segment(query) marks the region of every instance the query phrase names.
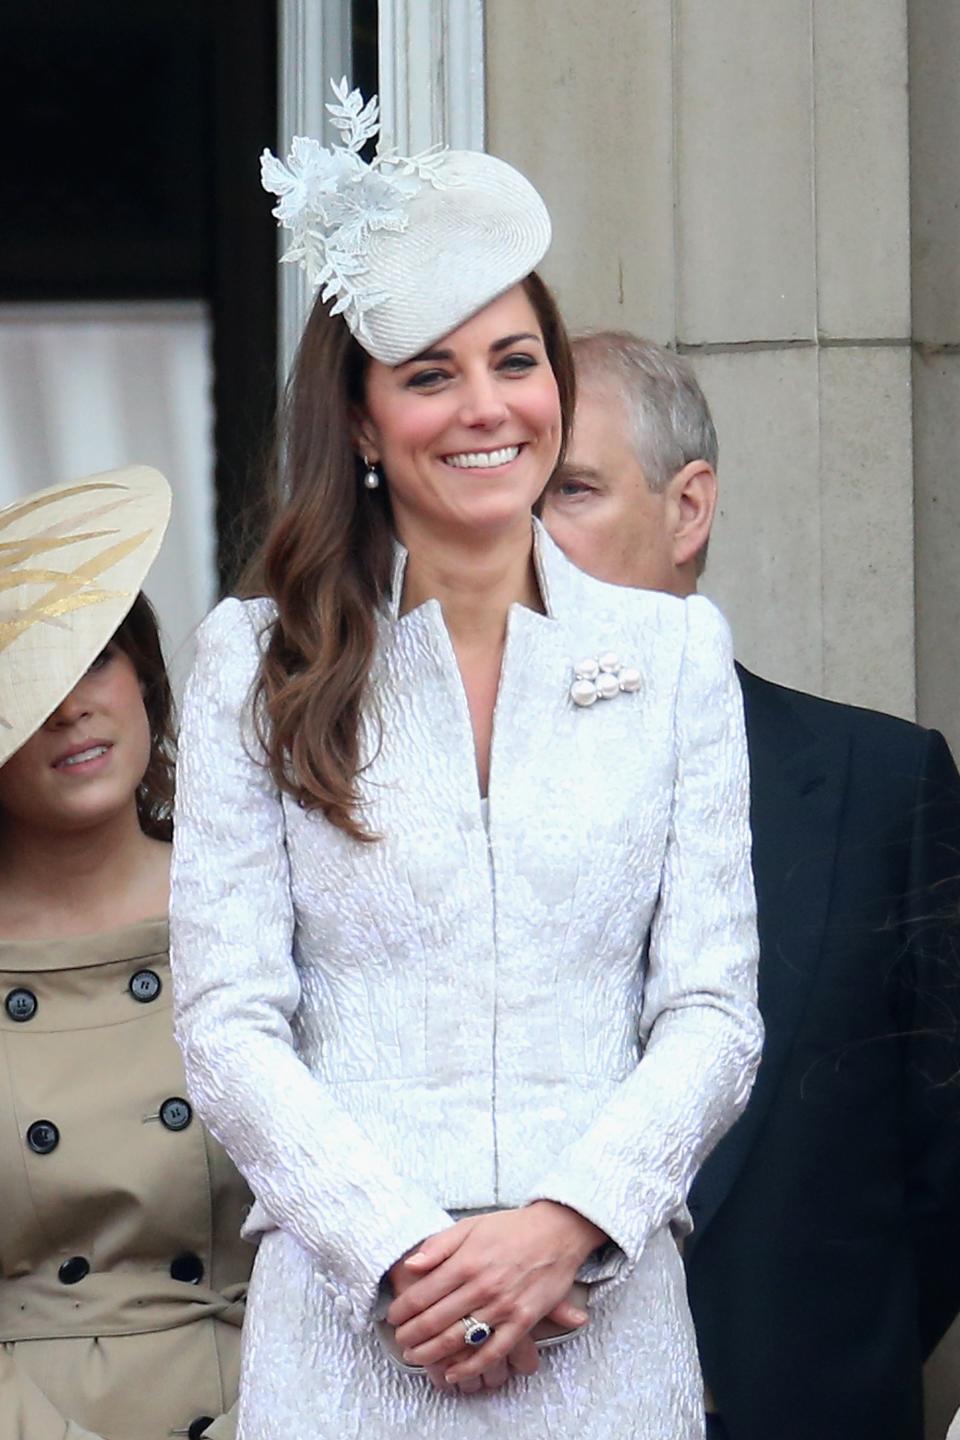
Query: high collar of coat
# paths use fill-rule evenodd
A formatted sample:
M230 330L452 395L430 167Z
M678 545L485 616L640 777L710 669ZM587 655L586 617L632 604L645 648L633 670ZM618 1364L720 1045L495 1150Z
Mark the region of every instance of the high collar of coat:
M522 605L515 607L527 612L533 618L543 621L557 621L566 614L575 613L584 585L589 580L582 572L576 569L552 540L541 522L535 517L531 517L534 567L544 611L543 615ZM386 615L395 622L404 618L400 612L408 552L399 541L395 539L390 591L385 604ZM424 605L438 604L439 602L427 600Z

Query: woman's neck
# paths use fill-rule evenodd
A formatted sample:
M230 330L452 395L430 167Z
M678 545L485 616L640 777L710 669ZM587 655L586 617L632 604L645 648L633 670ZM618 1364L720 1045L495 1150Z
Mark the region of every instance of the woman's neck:
M439 600L453 642L470 646L503 639L509 607L516 602L536 610L543 610L533 562L531 523L527 521L486 545L472 538L468 541L449 540L439 544L414 535L403 537L408 553L401 609L403 614L430 599Z
M143 834L134 804L114 816L88 828L67 831L7 823L0 831L0 852L4 858L0 883L0 935L46 937L99 932L166 912L170 847Z

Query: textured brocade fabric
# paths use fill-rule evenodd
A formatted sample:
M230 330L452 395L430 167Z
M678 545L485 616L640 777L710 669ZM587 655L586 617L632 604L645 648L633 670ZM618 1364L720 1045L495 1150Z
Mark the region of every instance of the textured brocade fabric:
M679 1252L667 1229L653 1234L645 1258L627 1283L591 1303L589 1329L559 1346L540 1352L540 1367L534 1378L513 1377L503 1390L472 1396L439 1394L425 1377L407 1375L387 1361L372 1328L357 1335L344 1328L323 1292L318 1277L295 1241L279 1231L266 1236L258 1253L245 1330L241 1440L286 1440L290 1436L393 1440L409 1435L421 1440L645 1440L700 1440L703 1435L703 1393Z
M438 603L382 616L364 733L363 814L381 841L365 847L278 795L259 759L248 708L269 602L224 602L206 622L183 716L171 925L178 1028L194 1102L258 1195L249 1229L265 1231L247 1313L240 1440L413 1433L431 1440L577 1435L588 1440L685 1440L702 1434L701 1394L683 1280L669 1224L685 1225L685 1195L699 1163L746 1103L762 1036L755 1004L756 935L747 820L747 758L727 626L709 603L607 587L576 572L537 528L537 562L547 615L512 607L494 724L487 833L482 818L467 703ZM574 1206L611 1235L614 1259L593 1276L590 1331L542 1355L540 1372L492 1397L445 1397L389 1365L371 1326L381 1276L401 1254L449 1222L449 1211L520 1205L541 1196ZM568 698L576 661L607 651L641 670L642 689L580 710Z

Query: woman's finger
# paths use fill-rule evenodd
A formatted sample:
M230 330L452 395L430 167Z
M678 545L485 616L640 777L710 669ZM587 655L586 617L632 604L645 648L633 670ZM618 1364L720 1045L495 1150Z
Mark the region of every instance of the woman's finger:
M463 1360L457 1359L447 1364L445 1375L447 1383L461 1385L463 1381L474 1378L507 1356L516 1346L525 1333L515 1324L508 1324L496 1329L491 1338L483 1345L477 1348L476 1353Z
M451 1226L429 1237L415 1251L404 1258L404 1263L413 1269L426 1272L434 1268L452 1255L462 1245L474 1222L474 1217L464 1221L454 1222Z
M531 1337L527 1335L522 1338L506 1358L509 1368L521 1374L528 1376L535 1374L539 1366L539 1353L535 1344Z
M452 1358L463 1346L464 1333L462 1327L451 1328L420 1345L410 1348L405 1348L402 1352L404 1363L415 1365L431 1366L445 1361L450 1362Z
M454 1256L442 1262L420 1279L416 1280L391 1302L386 1318L397 1329L428 1310L449 1295L459 1290L465 1282L464 1267L460 1266ZM439 1328L449 1323L452 1317L449 1313Z
M452 1361L448 1358L438 1364L425 1367L425 1371L437 1389L447 1393L457 1393L457 1387L446 1382L445 1375L451 1365ZM454 1355L455 1361L464 1361L471 1358L471 1353L464 1345Z
M587 1323L589 1317L587 1312L581 1309L568 1300L564 1299L557 1304L543 1319L563 1328L576 1329L580 1328Z
M500 1388L509 1378L510 1372L506 1357L484 1370L480 1378L484 1387L491 1390Z
M439 1363L445 1359L449 1361L460 1351L464 1351L466 1357L476 1354L481 1347L466 1348L464 1344L465 1330L463 1325L458 1321L429 1340L417 1346L404 1348L402 1353L405 1363L428 1366Z
M422 1309L406 1321L396 1326L396 1342L404 1349L412 1349L442 1335L470 1315L476 1316L481 1308L475 1288L463 1286L453 1291L441 1295L435 1303L426 1303ZM487 1307L482 1317L494 1324ZM392 1305L387 1315L388 1321L392 1319L393 1309ZM461 1325L460 1336L462 1341L463 1330Z
M426 1368L426 1373L435 1388L443 1393L454 1393L456 1387L446 1382L445 1377L445 1372L449 1367L447 1363Z
M503 1302L484 1303L479 1300L475 1286L472 1282L426 1309L396 1330L396 1338L408 1363L428 1365L440 1362L445 1356L450 1357L463 1342L463 1319L469 1316L485 1321L496 1329L513 1319L511 1307ZM586 1312L564 1299L558 1302L543 1318L558 1330L577 1330L586 1324L589 1318ZM487 1341L481 1349L488 1354L491 1341ZM520 1333L526 1333L526 1329L518 1327ZM479 1354L479 1349L467 1353Z

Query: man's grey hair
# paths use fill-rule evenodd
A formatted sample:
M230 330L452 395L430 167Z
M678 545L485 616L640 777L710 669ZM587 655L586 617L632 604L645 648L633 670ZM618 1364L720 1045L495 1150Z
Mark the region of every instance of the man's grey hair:
M716 471L718 462L718 440L709 407L691 366L675 352L625 331L595 331L573 337L572 343L578 386L587 389L598 382L606 389L613 388L622 400L632 432L634 449L651 490L661 492L675 474L694 460L704 460Z

